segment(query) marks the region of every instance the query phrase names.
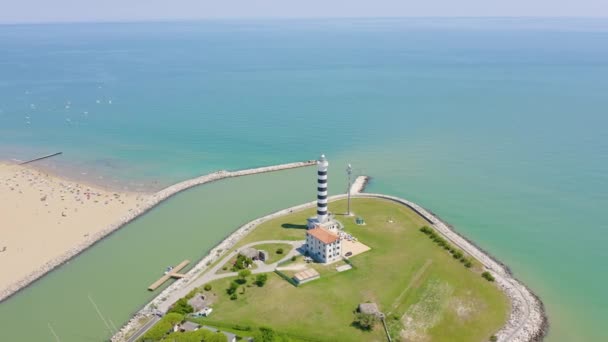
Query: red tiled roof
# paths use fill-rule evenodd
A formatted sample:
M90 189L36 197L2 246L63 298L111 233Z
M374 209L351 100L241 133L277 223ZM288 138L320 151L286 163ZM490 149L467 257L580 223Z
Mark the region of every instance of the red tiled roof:
M307 231L307 235L308 234L319 240L325 244L329 244L339 240L339 236L321 227L318 226L314 228Z

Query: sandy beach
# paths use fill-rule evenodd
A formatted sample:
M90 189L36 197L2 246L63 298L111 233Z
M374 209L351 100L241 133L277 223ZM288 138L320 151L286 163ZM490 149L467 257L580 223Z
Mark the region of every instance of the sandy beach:
M0 163L0 270L0 292L43 266L48 262L64 254L72 248L86 242L98 233L130 212L138 209L149 197L145 194L117 192L67 180L27 167L12 164Z

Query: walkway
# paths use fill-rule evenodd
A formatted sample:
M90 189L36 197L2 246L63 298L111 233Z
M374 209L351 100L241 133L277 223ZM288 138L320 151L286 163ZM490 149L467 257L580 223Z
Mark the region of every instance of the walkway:
M301 255L299 249L305 244L305 240L294 241L286 240L268 240L264 241L259 241L247 244L240 247L220 260L216 265L206 271L203 275L193 279L178 290L170 294L163 303L158 306L158 310L164 313L168 311L169 307L175 302L186 295L192 290L215 280L224 278L237 276L239 272L217 273L224 265L227 261L238 254L238 251L246 248L264 244L275 244L280 243L285 244L289 244L293 246L292 250L288 253L280 260L271 264L266 264L262 262L256 262L257 268L252 270L252 274L266 273L273 272L277 267L279 263L289 259L294 256Z

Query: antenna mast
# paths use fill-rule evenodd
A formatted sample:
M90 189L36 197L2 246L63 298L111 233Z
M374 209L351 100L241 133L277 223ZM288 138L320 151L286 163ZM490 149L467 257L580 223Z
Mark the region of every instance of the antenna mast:
M347 216L351 216L350 207L351 190L352 184L351 186L352 167L350 163L349 163L346 170L347 172L348 178L347 201Z

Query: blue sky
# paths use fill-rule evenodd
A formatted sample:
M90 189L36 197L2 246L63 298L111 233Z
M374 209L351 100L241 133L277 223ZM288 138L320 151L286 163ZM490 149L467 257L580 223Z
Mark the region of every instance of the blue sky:
M531 16L608 17L608 0L217 0L213 1L209 0L0 0L0 23L38 22L109 21L135 21L214 18L282 18L305 17L397 17L420 16Z

